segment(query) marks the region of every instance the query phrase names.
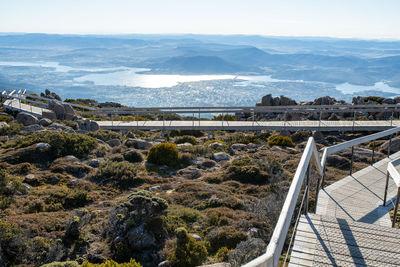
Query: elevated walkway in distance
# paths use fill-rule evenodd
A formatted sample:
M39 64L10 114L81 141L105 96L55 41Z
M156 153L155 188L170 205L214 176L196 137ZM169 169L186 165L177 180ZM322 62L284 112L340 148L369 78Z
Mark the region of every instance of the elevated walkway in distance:
M256 121L213 121L208 120L194 121L161 121L98 121L100 128L112 130L174 130L207 130L211 131L216 130L231 130L246 131L269 130L295 130L328 131L381 131L400 126L400 121L395 120L393 121L330 121Z
M388 193L389 199L385 206L382 205L386 180L387 163L400 157L400 151L393 155L340 180L320 190L317 205L316 214L302 215L297 229L289 266L400 266L400 229L391 228L391 222L389 211L394 207L393 202L397 192L397 187L393 181L389 178Z

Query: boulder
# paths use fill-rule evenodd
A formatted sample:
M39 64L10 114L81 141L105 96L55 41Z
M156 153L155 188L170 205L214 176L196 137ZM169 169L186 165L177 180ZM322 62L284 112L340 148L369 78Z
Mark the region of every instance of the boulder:
M231 145L231 149L236 150L245 150L247 149L247 145L238 143L237 144L233 144Z
M40 184L40 182L38 178L33 174L30 174L26 175L23 181L23 182L32 186L39 186Z
M147 149L154 145L153 144L153 143L140 139L133 139L131 138L126 141L126 145L129 147L133 147L137 149Z
M42 118L41 120L40 118L39 124L44 127L45 127L49 126L52 122L53 121L47 118Z
M0 123L0 129L4 127L9 127L9 126L6 122L2 121Z
M69 120L73 120L75 116L76 115L74 110L71 105L67 103L63 103L64 111L64 119Z
M257 149L258 147L256 144L250 143L248 145L247 143L247 148L250 149Z
M53 111L56 115L56 118L60 120L63 120L64 118L65 111L64 107L62 103L54 100L50 101L49 100L48 109L49 109Z
M112 139L106 142L106 143L112 147L116 147L121 145L121 141L118 139Z
M128 242L130 246L133 250L137 250L139 251L150 248L156 245L156 241L155 238L152 233L144 229L144 224L141 224L141 225L130 230L127 235Z
M315 99L312 105L332 105L336 103L336 100L334 98L327 96L323 96L325 97L322 97Z
M313 131L312 133L312 137L317 141L323 141L324 139L324 138L323 134L319 131Z
M261 255L265 252L267 245L262 239L258 238L250 238L247 240L243 241L238 244L234 250L230 253L228 258L231 265L234 266L241 266L247 263Z
M394 153L400 151L400 136L393 138L392 139L392 140L390 148L390 153ZM387 154L390 142L389 140L382 144L379 150L381 152Z
M204 168L211 168L215 166L216 166L216 162L212 160L207 159L205 160L201 163L201 167Z
M18 112L17 118L16 118L19 123L21 123L26 126L34 124L38 124L39 122L39 120L34 116L30 114L24 112L20 112L19 114Z
M230 160L230 156L227 153L223 152L217 152L219 153L214 153L213 156L214 160L218 162L219 161L225 161Z
M31 124L33 125L23 126L22 125L21 130L27 132L31 133L39 131L43 129L39 124Z
M90 120L90 125L89 129L90 127L89 131L96 131L100 129L100 127L98 123L96 121Z
M294 100L284 96L280 96L280 105L282 106L297 105L297 102Z
M90 160L88 164L89 166L94 168L98 168L100 164L100 161L97 159L93 159L91 160Z
M269 95L264 95L266 96L262 97L261 105L264 106L273 106L273 98L271 94L267 94Z
M49 98L50 99L54 99L60 101L62 101L61 97L55 93L50 91L51 90L46 89L44 94L42 93L41 92L41 97Z
M191 179L196 179L200 177L201 175L201 173L199 169L198 168L189 167L182 169L178 170L177 174L184 177L184 178Z
M42 118L43 118L51 120L56 120L57 118L57 117L54 111L42 111Z

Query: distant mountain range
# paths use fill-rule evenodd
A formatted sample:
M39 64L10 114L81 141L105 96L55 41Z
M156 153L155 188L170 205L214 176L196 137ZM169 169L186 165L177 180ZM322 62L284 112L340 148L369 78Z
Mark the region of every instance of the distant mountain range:
M0 35L0 52L1 60L8 61L55 61L65 65L78 66L117 67L121 66L150 68L156 73L192 74L267 74L277 78L292 80L316 81L336 83L343 83L347 82L362 85L371 85L382 80L395 87L400 87L400 41L355 40L349 39L319 38L294 38L252 36L184 35L117 35L113 36L89 35L15 34L11 35Z

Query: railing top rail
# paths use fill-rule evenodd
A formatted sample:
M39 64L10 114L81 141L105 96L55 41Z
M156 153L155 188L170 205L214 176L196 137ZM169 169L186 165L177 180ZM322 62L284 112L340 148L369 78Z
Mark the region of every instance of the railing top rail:
M301 189L307 169L312 161L317 168L317 170L322 176L322 167L320 164L319 156L317 150L314 139L310 137L301 158L288 192L279 217L270 241L268 245L266 253L258 258L244 265L244 267L277 266L286 237Z
M351 147L357 145L370 141L374 140L391 135L400 131L400 127L396 127L391 129L390 129L376 133L358 138L348 141L335 145L325 148L327 151L327 156L329 155Z
M198 106L184 107L180 106L174 107L129 107L118 108L118 109L131 110L170 110L205 109L227 109L250 110L262 111L265 110L318 110L325 109L336 110L343 109L349 112L359 109L363 110L368 109L377 109L398 108L400 105L398 104L370 104L360 105L344 104L339 105L300 105L278 106L213 106ZM113 110L117 108L102 108L102 110Z

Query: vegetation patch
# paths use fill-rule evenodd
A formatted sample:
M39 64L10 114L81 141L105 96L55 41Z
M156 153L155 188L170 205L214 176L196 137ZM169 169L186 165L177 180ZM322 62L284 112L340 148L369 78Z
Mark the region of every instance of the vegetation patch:
M279 136L272 136L268 141L268 145L272 147L273 146L278 146L285 147L283 146L290 147L294 147L294 143L290 137L286 136L282 136L278 135Z
M154 164L161 165L166 165L171 167L176 166L179 164L179 153L177 148L175 144L167 143L162 143L151 147L147 157L147 161Z
M7 147L18 148L27 147L34 144L41 143L46 143L50 144L50 154L54 159L60 157L68 155L73 155L77 157L81 157L89 153L98 146L98 142L93 138L83 134L70 133L58 132L44 132L18 138L14 141L7 143Z

